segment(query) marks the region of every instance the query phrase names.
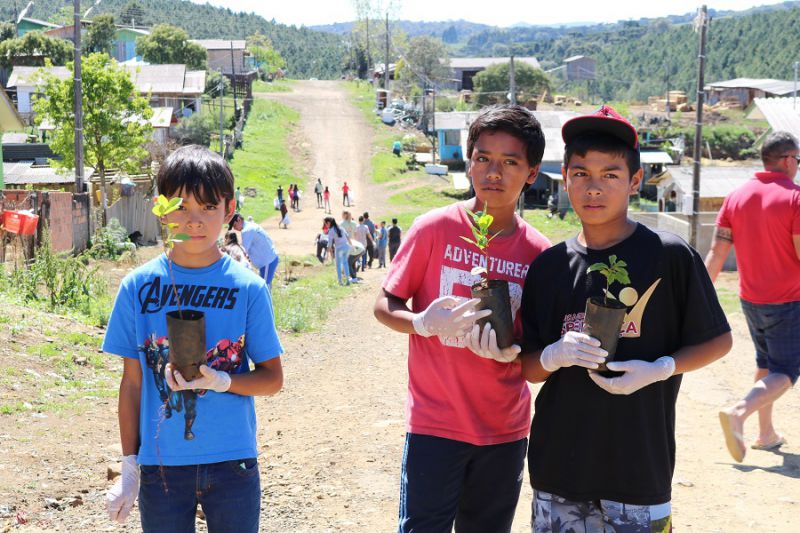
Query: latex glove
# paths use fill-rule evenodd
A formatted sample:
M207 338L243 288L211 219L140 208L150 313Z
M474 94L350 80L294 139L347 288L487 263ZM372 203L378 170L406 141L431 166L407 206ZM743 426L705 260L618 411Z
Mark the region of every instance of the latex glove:
M202 376L191 381L186 381L178 370L174 370L171 363L167 363L165 367L165 375L170 389L174 391L187 390L196 390L201 389L212 390L219 393L223 393L229 390L231 383L231 376L226 372L214 370L206 365L199 366L199 370Z
M475 306L481 301L477 298L468 299L451 296L444 296L436 299L423 311L414 315L412 323L417 334L426 337L436 335L440 337L457 337L464 336L472 327L477 320L491 314L491 310L474 311Z
M123 457L122 462L121 476L115 484L108 492L106 496L106 503L107 511L111 520L123 523L128 516L137 498L139 489L139 469L136 455L128 455Z
M612 394L628 395L658 381L666 380L675 373L675 363L673 357L665 356L653 362L648 362L637 360L606 363L609 370L624 372L622 376L608 378L590 371L590 378L601 388Z
M482 330L479 324L474 324L471 331L466 335L467 346L472 352L481 357L494 360L503 363L510 363L516 359L521 350L520 346L514 344L501 350L497 344L496 333L489 323L486 323Z
M607 351L600 348L600 341L583 333L569 331L558 341L547 346L543 351L540 357L541 366L548 372L554 372L560 368L578 366L590 369L597 369L607 356Z

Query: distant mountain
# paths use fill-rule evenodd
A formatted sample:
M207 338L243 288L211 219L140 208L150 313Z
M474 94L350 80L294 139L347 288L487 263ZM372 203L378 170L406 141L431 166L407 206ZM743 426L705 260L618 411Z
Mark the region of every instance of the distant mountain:
M474 34L495 28L489 25L473 23L463 20L433 22L413 21L404 20L394 21L390 20L391 25L398 27L410 37L425 36L430 36L442 39L444 42L453 43L465 40ZM310 26L314 30L343 35L350 33L354 26L355 22L345 22L326 25ZM375 28L382 27L383 21L375 19Z

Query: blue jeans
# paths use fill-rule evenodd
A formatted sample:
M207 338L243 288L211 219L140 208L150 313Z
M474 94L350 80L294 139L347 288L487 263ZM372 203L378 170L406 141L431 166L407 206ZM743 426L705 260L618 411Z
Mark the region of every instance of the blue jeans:
M191 533L195 531L195 514L199 502L205 515L209 533L258 533L261 495L257 460L253 458L199 465L183 466L140 466L141 479L139 494L139 506L143 533Z
M349 246L337 246L335 250L335 265L339 283L342 284L349 282L349 278L350 278L348 262L349 250Z
M787 375L794 385L800 376L800 301L777 304L755 304L741 299L742 307L751 336L756 349L756 359L757 367L761 369L768 369L769 373L776 373Z
M524 461L527 449L527 439L496 445L479 446L459 441L425 435L407 434L402 465L399 522L399 533L421 532L432 533L450 533L454 524L456 533L510 532L522 484Z

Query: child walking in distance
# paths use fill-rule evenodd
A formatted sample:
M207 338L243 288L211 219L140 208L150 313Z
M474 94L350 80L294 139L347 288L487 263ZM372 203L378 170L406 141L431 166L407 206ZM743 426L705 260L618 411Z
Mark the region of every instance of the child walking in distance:
M162 254L124 277L111 314L102 350L123 357L124 364L118 404L123 461L121 478L107 493L107 508L111 519L123 523L138 497L143 532L194 531L196 508L200 503L210 532L258 532L261 495L257 456L254 395L273 395L282 388L281 345L275 329L270 294L263 279L218 250L217 239L223 226L234 215L233 176L224 159L203 147L186 145L167 157L157 176L157 187L162 195L184 199L178 210L166 216L162 223L178 224L174 232L188 234L188 240L175 244L168 257ZM180 309L202 311L205 315L206 364L199 367L201 376L189 382L169 364L170 343L167 337L166 313Z
M466 146L475 198L430 211L413 224L392 262L374 309L377 319L394 330L409 334L407 429L401 476L399 531L450 532L454 524L457 532L510 532L521 486L530 412L530 394L514 350L498 350L494 357L481 347L468 347L466 333L472 330L476 321L492 311L474 311L479 300L469 298L471 285L479 281L479 274L472 274L473 267L484 264L492 278L508 280L516 334L522 334L518 312L525 275L530 262L550 245L547 239L516 215L517 200L525 187L536 179L545 143L539 123L527 109L512 104L487 108L471 125ZM460 237L471 236L474 226L465 209L475 212L486 209L495 218L488 231L494 236L488 265L480 251Z
M671 532L671 483L675 462L675 405L683 373L706 366L728 352L732 341L729 327L701 258L693 249L673 233L653 231L627 218L629 196L637 192L642 178L636 129L610 107L603 106L593 114L574 118L563 125L562 134L566 147L562 172L568 197L583 226L578 235L542 253L529 267L522 297L523 339L522 373L530 382L544 382L535 403L527 461L534 493L532 524L536 533L558 532L572 527L589 532L620 531ZM608 355L598 340L583 333L587 297L605 297L626 308L614 360L606 365L615 375L595 372ZM615 265L627 272L608 283L597 264Z

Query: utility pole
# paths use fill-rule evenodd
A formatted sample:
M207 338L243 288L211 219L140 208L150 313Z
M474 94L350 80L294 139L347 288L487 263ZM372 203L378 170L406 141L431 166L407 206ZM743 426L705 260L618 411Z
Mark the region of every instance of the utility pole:
M369 24L369 16L367 13L366 22L366 47L367 63L367 67L369 79L371 81L373 80L374 70L372 70L371 62L370 47Z
M237 104L236 87L236 83L235 64L234 57L233 40L231 40L230 43L231 70L231 81L233 91L234 111L234 124L237 119L237 111L238 107Z
M223 158L225 157L224 144L224 102L223 98L224 90L224 76L220 69L220 73L222 76L219 83L218 88L220 100L220 114L219 118L220 136L220 154Z
M669 65L665 65L665 74L666 96L666 111L668 122L669 120L671 124L671 118L670 89L669 81L670 73L670 69Z
M509 73L510 89L509 97L510 103L516 105L517 103L516 93L515 70L514 57L512 54L510 57Z
M75 163L75 187L77 193L83 193L85 188L84 177L83 128L82 95L81 52L81 33L80 0L74 0L73 4L74 34L74 109L75 121L74 125ZM103 218L105 222L106 201L104 187L101 192L101 199L104 214Z
M698 62L697 105L694 146L693 193L693 197L690 232L690 245L697 250L697 243L699 219L700 177L702 153L702 130L704 95L704 81L708 19L707 6L703 4L695 21L695 28L699 29L700 35Z
M800 62L795 61L793 67L794 65L794 78L793 101L793 109L796 109L797 90L798 78L798 67L800 67Z
M385 53L384 84L384 88L387 92L387 106L388 106L389 76L389 54L390 46L389 23L389 17L388 10L386 14L385 25L386 34L385 43Z
M432 162L435 165L437 161L437 154L438 134L436 130L436 123L435 119L436 107L436 89L434 85L431 90L432 92L432 121L433 139Z

